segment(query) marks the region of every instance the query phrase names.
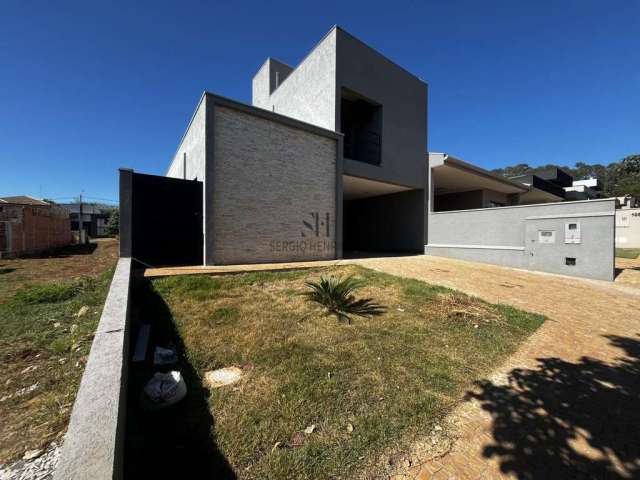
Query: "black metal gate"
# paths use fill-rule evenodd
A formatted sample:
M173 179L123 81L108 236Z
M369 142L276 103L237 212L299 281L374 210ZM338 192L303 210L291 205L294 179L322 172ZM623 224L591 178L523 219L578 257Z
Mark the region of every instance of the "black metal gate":
M133 258L152 266L179 265L201 265L203 261L203 182L136 173L131 170L120 169L120 256Z

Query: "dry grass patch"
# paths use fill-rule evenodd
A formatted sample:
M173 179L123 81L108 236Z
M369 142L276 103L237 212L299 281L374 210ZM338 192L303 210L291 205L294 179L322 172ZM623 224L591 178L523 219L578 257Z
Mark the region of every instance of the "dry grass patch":
M241 383L205 392L200 388L191 389L185 405L195 405L199 394L206 403L210 425L210 442L231 467L223 473L244 478L342 478L380 475L379 456L403 447L423 436L459 401L470 384L491 370L541 324L544 318L504 306L493 305L447 289L354 266L338 266L319 270L250 274L221 277L176 277L154 280L149 290L136 298L139 305L162 304L168 320L165 328L173 329L184 356L181 367L195 372L191 382L199 383L205 371L227 366L240 366L246 373ZM364 282L356 296L370 298L385 307L385 313L371 318L353 317L351 325L326 315L323 308L304 299L305 282L317 280L323 275L354 275ZM178 463L188 461L188 450L196 444L187 434L174 432L172 439ZM137 443L147 446L149 459L158 445L152 436L138 433ZM162 324L162 307L153 311L157 326ZM188 411L176 409L174 416L192 415ZM316 425L312 433L303 433L310 425Z
M48 282L63 282L73 278L82 277L90 277L97 278L107 269L112 268L118 258L118 242L114 239L100 239L88 245L71 245L41 256L24 258L8 259L0 259L0 303L9 299L17 291L24 287L34 284L40 284Z
M640 249L620 248L616 248L615 251L615 256L620 258L633 259L637 259L640 255Z

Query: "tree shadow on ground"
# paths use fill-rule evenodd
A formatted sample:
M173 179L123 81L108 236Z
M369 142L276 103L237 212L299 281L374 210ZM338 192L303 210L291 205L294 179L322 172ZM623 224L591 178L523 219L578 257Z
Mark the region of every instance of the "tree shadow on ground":
M625 478L638 478L640 473L640 342L637 338L606 336L612 344L625 354L609 363L593 358L583 357L576 364L557 358L541 358L536 369L516 369L510 372L508 385L497 385L487 381L479 382L477 391L468 392L468 397L479 400L483 409L492 415L493 443L484 447L483 456L498 460L502 472L524 479Z
M236 479L235 474L226 459L216 446L214 435L214 421L208 402L209 392L203 385L200 377L187 358L184 344L176 330L170 310L160 295L154 291L149 281L145 279L137 279L133 295L133 317L139 317L131 336L132 354L137 336L137 327L144 323L151 324L151 333L145 362L131 364L129 371L127 417L125 440L124 478L180 479L184 478L219 479ZM187 385L187 396L177 404L156 412L147 412L141 406L141 393L146 382L158 371L166 372L173 369L180 371ZM177 364L166 368L153 367L153 353L156 346L173 347L178 351L179 360Z
M17 270L14 268L4 268L0 267L0 275L5 274L11 273Z

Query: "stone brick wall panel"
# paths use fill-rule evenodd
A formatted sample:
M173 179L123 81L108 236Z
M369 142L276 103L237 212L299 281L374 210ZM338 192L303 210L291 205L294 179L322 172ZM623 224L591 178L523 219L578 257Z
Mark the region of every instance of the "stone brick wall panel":
M221 264L307 260L335 258L336 164L337 140L221 106L216 106L214 112L213 203L207 206L207 212L213 212L213 234L207 236L213 243L214 263ZM314 224L313 213L318 215L318 235L304 226L304 220ZM329 214L329 236L326 229L326 215Z

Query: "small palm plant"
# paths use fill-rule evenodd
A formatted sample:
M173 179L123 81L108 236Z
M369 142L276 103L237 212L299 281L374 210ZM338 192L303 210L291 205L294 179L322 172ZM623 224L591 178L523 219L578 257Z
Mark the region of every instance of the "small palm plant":
M334 314L340 320L345 320L351 324L351 319L350 315L355 315L363 317L368 317L384 313L384 307L376 303L370 298L361 299L357 300L354 295L355 290L362 286L362 282L351 276L345 278L337 277L321 277L318 282L306 282L306 284L311 290L304 293L308 300L321 304L326 308L328 314Z

